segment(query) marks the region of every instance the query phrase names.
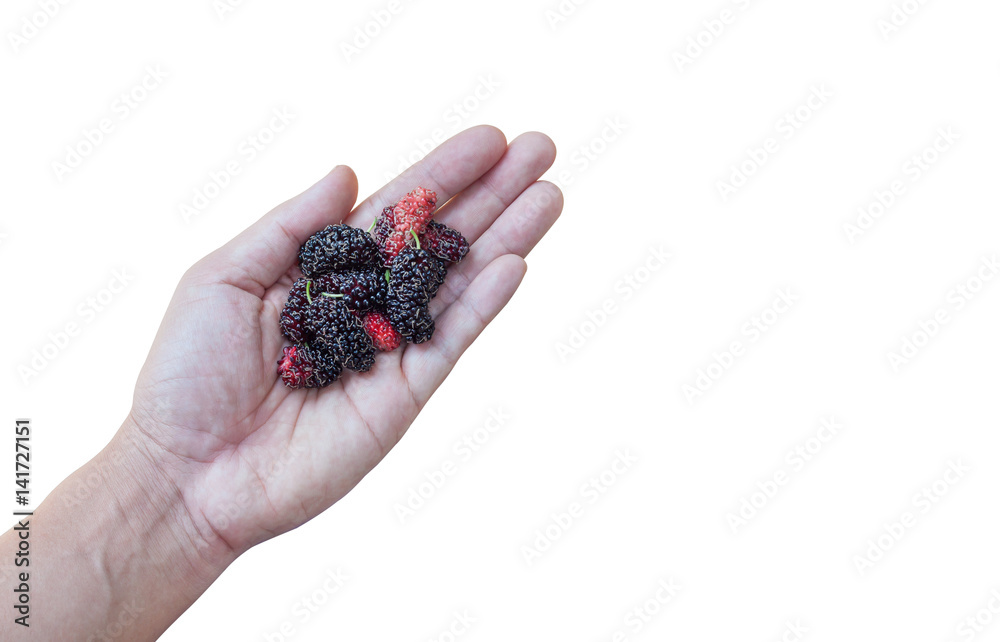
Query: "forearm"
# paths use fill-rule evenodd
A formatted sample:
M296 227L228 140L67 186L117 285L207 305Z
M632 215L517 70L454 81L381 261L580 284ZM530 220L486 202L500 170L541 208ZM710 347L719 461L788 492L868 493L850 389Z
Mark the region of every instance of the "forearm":
M210 535L204 524L186 510L180 491L164 481L143 444L134 439L135 432L127 424L105 449L56 488L28 520L30 553L27 567L13 565L24 530L8 530L0 539L0 561L6 569L4 592L17 587L19 573L29 574L30 612L28 628L14 622L21 614L6 605L0 618L0 639L89 640L121 639L153 640L190 606L237 556L224 543Z

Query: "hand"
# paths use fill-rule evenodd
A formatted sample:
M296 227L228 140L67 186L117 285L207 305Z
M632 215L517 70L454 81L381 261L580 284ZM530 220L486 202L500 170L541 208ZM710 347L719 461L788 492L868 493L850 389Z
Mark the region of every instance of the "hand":
M236 556L258 543L293 528L321 513L353 488L394 446L466 349L510 299L526 271L523 258L551 226L562 210L562 195L553 184L536 181L555 161L553 142L539 133L524 134L508 146L502 133L491 127L476 127L454 137L357 207L357 179L349 168L341 166L300 195L278 207L225 246L198 262L182 277L137 383L131 415L122 430L130 441L140 445L158 483L177 496L208 546L220 546ZM290 390L277 378L276 363L286 342L278 327L279 315L297 271L297 250L308 236L327 225L342 222L366 229L377 214L418 185L437 191L442 206L435 218L461 231L473 245L466 259L449 269L448 279L431 306L438 325L432 341L378 354L376 366L368 373L348 372L328 389Z

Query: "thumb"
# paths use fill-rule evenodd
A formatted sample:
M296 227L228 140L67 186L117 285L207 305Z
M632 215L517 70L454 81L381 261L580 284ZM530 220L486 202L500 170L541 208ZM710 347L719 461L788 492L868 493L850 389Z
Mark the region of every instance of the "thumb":
M260 295L286 273L296 260L299 248L310 235L328 225L339 223L349 214L356 201L358 193L357 177L348 166L337 166L322 179L302 193L275 208L228 243L204 259L205 266L214 274L214 278Z

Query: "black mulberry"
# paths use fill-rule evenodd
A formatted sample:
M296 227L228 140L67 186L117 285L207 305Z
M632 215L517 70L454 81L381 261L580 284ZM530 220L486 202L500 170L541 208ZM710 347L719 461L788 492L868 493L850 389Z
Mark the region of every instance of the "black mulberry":
M317 277L335 271L361 267L380 261L380 252L373 239L365 230L342 224L329 226L309 237L300 249L299 262L303 275L309 278Z
M313 338L311 345L315 348L334 357L343 367L357 371L368 371L375 363L375 349L371 339L365 331L361 320L341 299L322 294L314 298L306 325Z
M460 261L468 254L470 247L468 242L462 234L456 230L436 221L430 220L421 239L421 247L437 258L448 263L456 263Z

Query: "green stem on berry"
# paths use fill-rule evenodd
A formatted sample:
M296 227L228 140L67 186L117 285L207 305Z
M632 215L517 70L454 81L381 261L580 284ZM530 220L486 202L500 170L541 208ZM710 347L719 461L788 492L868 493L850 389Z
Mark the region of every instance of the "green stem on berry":
M411 229L412 230L408 230L415 240L417 250L421 249L420 241L418 236L415 231Z
M310 292L311 280L307 280L306 291L306 295L308 304L312 305L312 300Z
M391 283L391 271L390 269L386 269L384 276L387 283Z
M321 293L322 296L324 296L332 298L342 298L345 296L342 294Z
M377 223L378 217L375 217L371 225L368 229L369 234L375 227Z

